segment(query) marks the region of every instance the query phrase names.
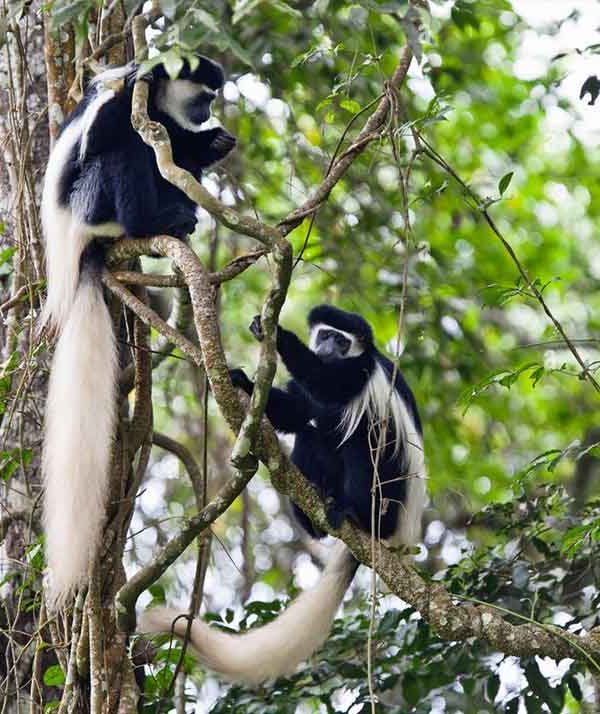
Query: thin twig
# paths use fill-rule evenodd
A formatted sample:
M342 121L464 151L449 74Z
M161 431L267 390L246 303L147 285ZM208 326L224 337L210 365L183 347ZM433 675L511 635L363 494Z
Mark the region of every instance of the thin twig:
M77 665L76 656L77 648L81 632L81 627L83 615L83 609L86 597L86 589L82 588L79 592L75 601L72 618L72 623L71 644L68 665L63 693L58 711L58 714L64 714L72 710L72 703L76 696L75 688L77 676Z
M200 534L226 510L245 487L256 471L256 466L246 471L240 471L233 475L201 512L192 518L188 519L180 532L165 545L154 558L152 562L133 575L118 592L116 598L117 616L120 628L127 632L131 632L135 626L135 604L140 594L160 577L166 570Z
M29 294L29 289L34 286L28 284L24 284L7 300L4 303L0 304L0 314L5 313L20 303L24 297Z
M154 432L152 438L154 444L174 455L182 462L192 483L195 494L201 494L204 490L204 479L203 474L190 450L182 444L174 439L160 432ZM201 509L204 504L199 503Z
M185 287L185 282L182 276L177 274L163 275L122 270L112 272L113 277L121 283L141 285L152 287ZM208 279L211 284L216 285L232 280L252 265L261 257L269 252L265 249L246 254L236 258L219 271L208 274ZM0 306L1 311L4 306Z
M309 199L278 223L278 227L286 234L300 224L304 218L312 213L327 199L333 188L343 176L357 156L363 152L369 142L379 137L379 130L383 125L390 109L390 102L387 92L381 100L376 110L370 117L353 144L334 164L325 179ZM397 90L404 80L413 56L410 49L407 45L403 51L398 65L389 82L390 87Z

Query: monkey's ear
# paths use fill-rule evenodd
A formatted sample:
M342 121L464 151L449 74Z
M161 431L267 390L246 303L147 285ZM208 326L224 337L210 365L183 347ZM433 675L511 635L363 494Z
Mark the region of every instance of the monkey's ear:
M261 317L260 315L256 315L253 319L249 327L250 332L252 333L256 340L260 342L264 339L264 333L262 328Z

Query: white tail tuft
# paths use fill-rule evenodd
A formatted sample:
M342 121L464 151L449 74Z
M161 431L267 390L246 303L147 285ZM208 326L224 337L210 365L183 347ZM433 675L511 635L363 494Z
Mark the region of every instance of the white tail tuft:
M268 624L239 635L226 634L195 618L192 625L190 646L192 653L202 665L231 681L243 683L251 686L293 672L299 663L306 659L321 646L328 636L334 617L357 568L357 563L344 543L338 543L315 589L303 593L279 616ZM139 631L149 633L170 632L173 624L174 633L179 637L184 637L188 621L176 610L160 607L148 610L141 617Z
M117 353L111 319L103 298L101 285L94 277L84 271L67 318L64 322L53 359L47 400L43 468L45 490L44 509L47 560L49 569L49 601L59 607L87 577L89 558L94 555L99 544L105 515L112 441L115 423L115 388L117 376Z

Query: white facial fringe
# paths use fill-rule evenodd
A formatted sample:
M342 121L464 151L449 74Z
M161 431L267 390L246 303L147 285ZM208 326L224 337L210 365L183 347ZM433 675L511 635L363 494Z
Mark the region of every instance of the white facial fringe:
M358 427L365 413L369 422L369 427L382 425L387 418L388 424L387 434L391 436L393 426L394 446L394 456L397 456L403 443L407 446L409 439L416 443L420 442L420 438L404 403L396 389L392 384L382 365L376 359L374 371L360 394L350 402L343 412L340 422L340 427L343 431L341 445L349 439Z
M310 329L309 342L309 349L314 352L316 352L317 346L317 336L320 330L323 329L336 332L344 336L351 342L350 347L344 358L360 356L363 352L363 348L357 339L355 335L333 327L324 323L317 323Z

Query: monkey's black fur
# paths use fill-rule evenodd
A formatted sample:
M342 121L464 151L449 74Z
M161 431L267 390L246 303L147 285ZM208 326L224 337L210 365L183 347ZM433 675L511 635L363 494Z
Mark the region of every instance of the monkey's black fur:
M117 385L119 365L112 318L103 299L101 276L104 264L103 238L122 236L144 237L165 233L183 239L196 225L196 205L182 192L160 176L153 150L144 143L131 124L132 94L139 68L133 64L104 71L87 86L84 99L67 119L49 157L45 175L41 211L45 239L48 290L42 321L59 336L52 364L47 403L42 467L44 482L44 516L48 570L48 596L51 607L62 604L86 581L89 562L101 545L110 489L109 476L112 440L116 426ZM143 78L149 83L148 111L151 118L163 124L169 135L176 164L200 178L202 170L224 157L234 147L235 139L222 128L204 129L212 102L224 80L221 66L200 56L193 64L184 63L177 79L171 80L160 64Z
M309 328L320 323L348 333L357 339L363 351L359 356L336 357L328 352L326 360L304 345L295 334L279 326L277 330L277 350L292 377L285 390L271 388L265 413L276 430L296 435L291 460L316 488L326 503L328 519L332 527L338 528L347 516L364 531L371 532L371 493L374 469L373 462L377 440L377 426L369 435L369 422L366 414L349 438L341 444L343 431L340 427L345 407L360 394L374 374L377 363L383 368L390 384L394 365L375 348L371 326L358 314L346 312L328 305L320 305L312 310L308 317ZM381 489L376 495L375 511L376 515L375 532L383 538L390 537L398 527L401 504L406 501L407 487L406 475L408 461L407 444L403 443L395 454L394 448L396 437L390 420L386 437L386 445L378 466ZM395 379L395 388L421 437L422 429L414 395L398 370ZM242 370L231 370L233 384L251 394L254 385ZM301 524L313 538L323 535L299 509L295 508ZM256 319L251 328L256 337L260 339L260 324Z
M88 131L84 157L80 156L81 139L72 147L61 177L58 198L60 206L72 206L73 201L77 201L78 217L91 226L113 222L118 222L128 236L141 237L165 233L182 239L192 231L196 223L196 205L184 193L160 176L152 148L146 145L131 124L132 94L138 68L133 64L116 95L101 107ZM220 127L201 131L191 131L183 127L171 116L157 107L157 94L160 84L171 81L162 65L158 65L145 77L150 83L148 109L150 118L164 125L169 135L175 163L200 179L202 170L224 158L235 146L235 138ZM223 86L224 78L221 66L206 58L200 56L198 66L193 71L186 61L177 79L205 85L210 91L201 91L185 105L185 114L190 121L200 124L210 117L210 105L217 91ZM96 85L92 82L83 99L67 119L61 131L83 115L97 95Z

